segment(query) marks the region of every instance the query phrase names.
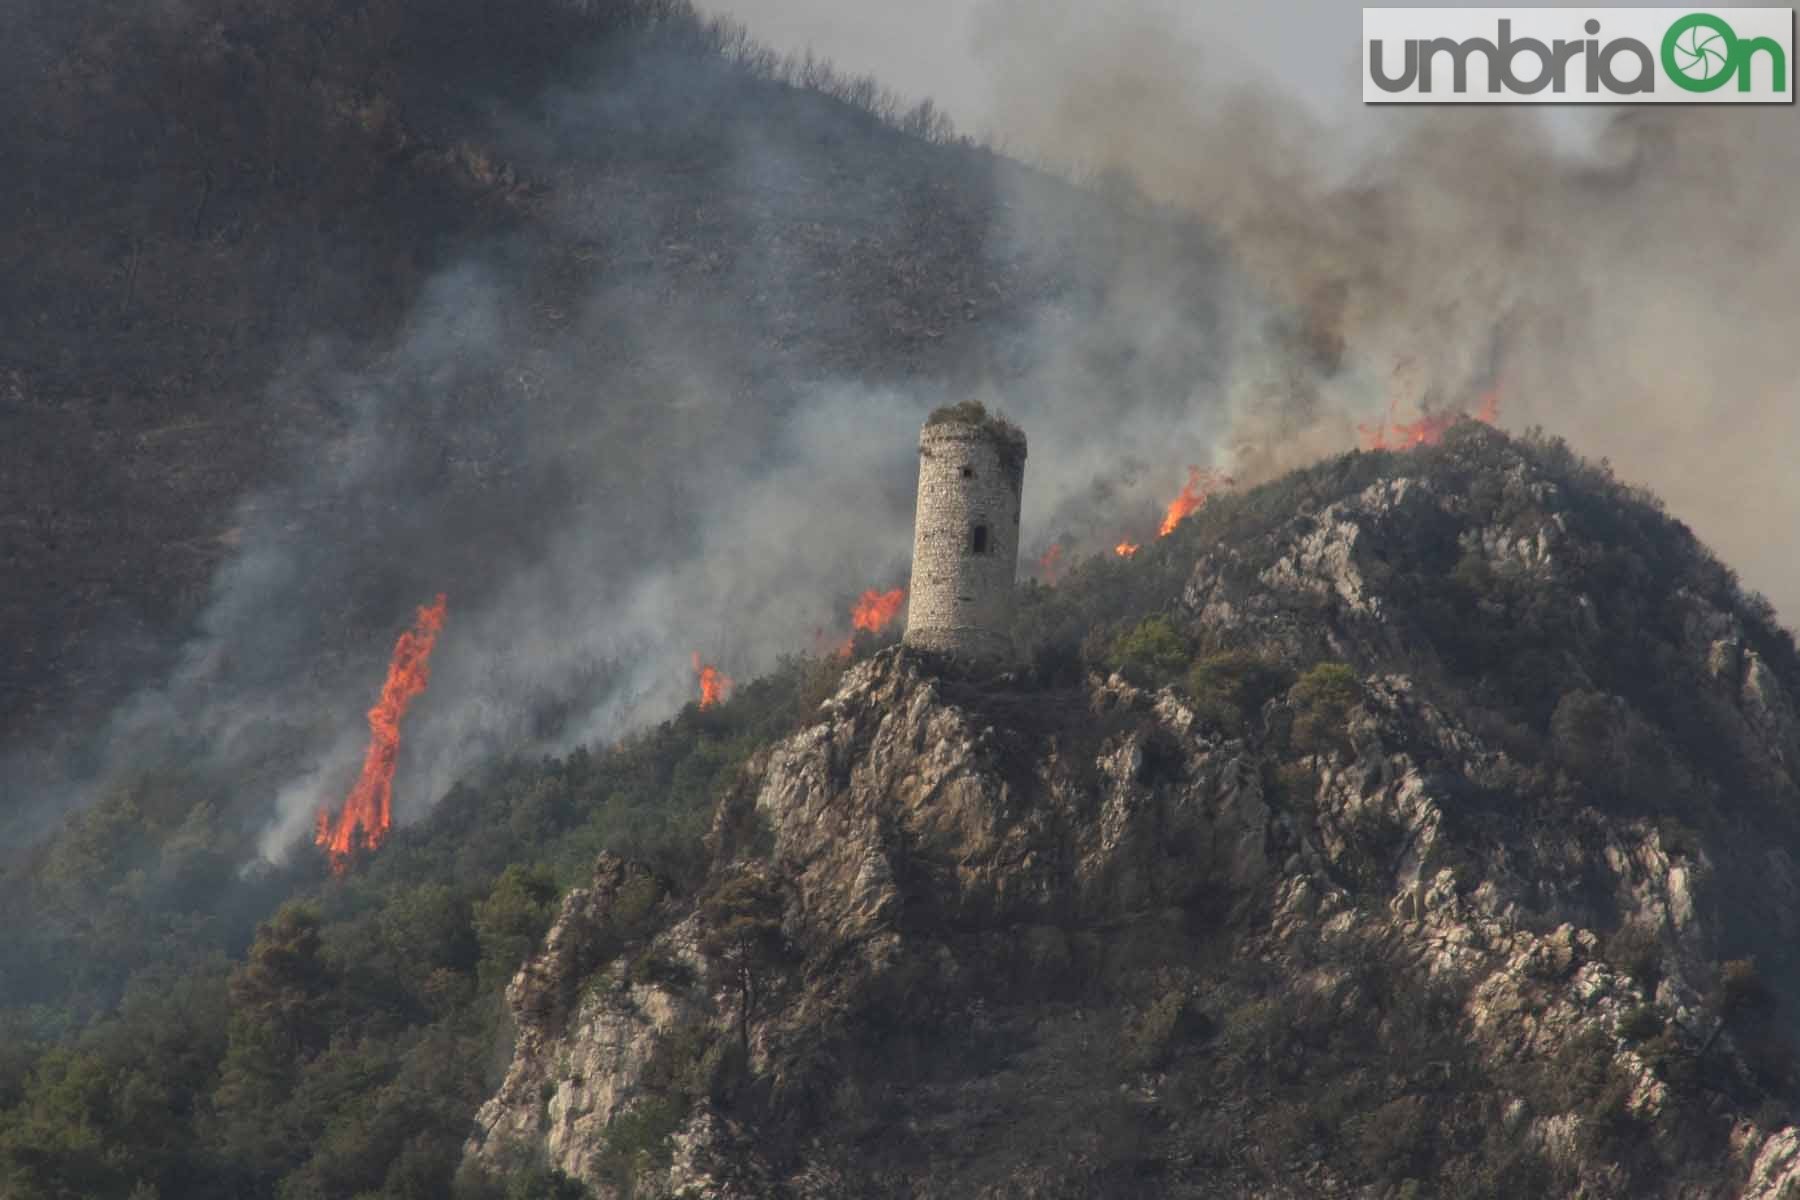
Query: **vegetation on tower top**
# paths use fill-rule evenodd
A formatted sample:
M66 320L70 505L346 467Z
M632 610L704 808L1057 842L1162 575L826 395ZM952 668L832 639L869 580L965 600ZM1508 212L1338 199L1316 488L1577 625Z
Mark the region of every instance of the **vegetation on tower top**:
M1027 452L1027 437L1018 426L998 413L990 413L980 400L970 399L956 404L940 406L932 411L925 422L926 430L938 425L957 424L970 426L996 443L1004 469L1013 481L1015 490L1022 486L1024 464Z
M1018 426L998 413L990 413L981 401L972 399L934 409L924 423L927 428L944 424L962 424L972 426L1022 450L1026 443L1025 434Z

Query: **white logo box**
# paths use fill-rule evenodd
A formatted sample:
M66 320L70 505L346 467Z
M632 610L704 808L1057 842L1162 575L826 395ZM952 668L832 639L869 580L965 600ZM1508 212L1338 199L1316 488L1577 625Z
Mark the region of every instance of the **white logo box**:
M1615 104L1626 103L1791 103L1793 99L1793 9L1784 8L1364 8L1361 51L1365 103ZM1669 61L1694 84L1686 87L1671 75ZM1376 78L1376 43L1386 87ZM1747 64L1749 89L1739 86ZM1456 88L1459 62L1464 86Z

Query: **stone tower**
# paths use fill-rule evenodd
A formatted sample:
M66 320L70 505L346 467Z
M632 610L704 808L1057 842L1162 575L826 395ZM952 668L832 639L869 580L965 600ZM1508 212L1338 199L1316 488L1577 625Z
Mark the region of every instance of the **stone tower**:
M968 402L934 411L921 431L915 534L905 643L923 649L979 659L1000 660L1009 657L1012 596L1017 565L1026 438L1018 428L986 411L979 402Z

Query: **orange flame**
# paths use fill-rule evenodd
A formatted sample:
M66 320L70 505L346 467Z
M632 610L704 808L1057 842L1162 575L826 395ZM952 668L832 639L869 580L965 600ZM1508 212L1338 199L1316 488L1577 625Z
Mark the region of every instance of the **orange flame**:
M905 601L906 591L901 587L884 592L868 588L852 606L851 613L852 631L837 644L833 652L839 657L847 658L854 653L855 631L860 630L879 635L894 619Z
M1127 541L1122 541L1113 549L1116 555L1123 558L1129 558L1136 554L1140 548L1138 544Z
M370 850L380 845L392 827L392 785L400 741L399 724L413 700L426 690L429 680L429 658L448 611L446 597L440 593L432 606L419 608L412 628L399 636L392 654L389 670L378 701L368 714L371 736L359 778L335 818L328 808L318 812L314 841L328 852L333 872L340 875L347 869L352 852L359 842Z
M1213 494L1234 482L1229 476L1217 471L1201 471L1198 467L1189 466L1187 481L1176 498L1169 504L1158 533L1158 537L1166 537L1184 520L1202 507Z
M886 592L878 592L872 589L864 591L852 610L852 625L854 629L863 630L873 633L880 633L896 616L905 600L906 593L904 588L896 588Z
M1397 423L1393 428L1396 447L1409 448L1421 445L1433 445L1440 442L1445 432L1462 417L1461 413L1441 411L1423 414L1417 421Z
M1357 427L1365 450L1405 450L1421 445L1434 445L1440 442L1445 433L1459 421L1466 417L1490 425L1497 423L1499 408L1499 389L1490 389L1481 396L1473 414L1450 410L1424 413L1417 421L1396 423L1393 419L1394 403L1390 403L1389 411L1382 424L1375 427L1360 423Z
M1038 560L1039 573L1045 582L1054 585L1058 580L1062 567L1063 546L1060 542L1051 545Z
M698 678L700 693L699 707L703 710L710 708L728 699L734 684L731 678L723 673L713 664L703 664L698 653L694 652L692 656L693 668Z

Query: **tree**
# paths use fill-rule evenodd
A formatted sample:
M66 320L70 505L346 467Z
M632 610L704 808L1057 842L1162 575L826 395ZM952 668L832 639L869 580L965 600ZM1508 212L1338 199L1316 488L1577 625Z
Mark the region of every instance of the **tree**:
M547 870L512 864L503 871L488 896L474 906L473 921L480 952L478 971L481 988L487 990L504 986L549 927L556 911L557 889L554 879Z
M1293 742L1305 754L1350 749L1346 727L1350 711L1360 696L1360 686L1355 674L1347 664L1326 661L1317 665L1305 673L1290 691L1289 697L1294 707Z
M1278 664L1243 651L1230 651L1209 656L1195 663L1186 676L1187 689L1200 715L1232 733L1240 733L1249 719L1260 710L1264 702L1283 691L1292 676Z
M702 952L720 966L723 976L738 991L740 1044L747 1055L749 1047L749 1030L763 976L786 957L787 945L782 930L783 901L774 882L760 869L749 869L727 879L702 904L701 915L706 931L701 944Z
M331 1033L328 1009L339 978L323 958L318 911L304 904L288 904L259 929L246 962L231 975L228 1045L216 1098L229 1152L265 1170L275 1169L295 1150L268 1116L292 1093L304 1062L324 1049Z
M1160 684L1174 677L1188 665L1191 651L1187 641L1165 616L1154 616L1147 618L1119 637L1108 656L1108 665L1123 672L1135 682Z

